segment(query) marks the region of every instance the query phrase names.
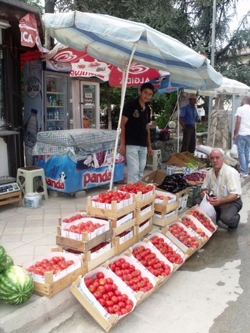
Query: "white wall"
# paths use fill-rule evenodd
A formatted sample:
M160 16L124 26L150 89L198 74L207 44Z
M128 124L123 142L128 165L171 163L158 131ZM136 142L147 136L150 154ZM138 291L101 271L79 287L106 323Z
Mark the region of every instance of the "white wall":
M7 145L4 141L3 138L0 138L0 176L7 176L9 175L8 166L8 158L7 149Z

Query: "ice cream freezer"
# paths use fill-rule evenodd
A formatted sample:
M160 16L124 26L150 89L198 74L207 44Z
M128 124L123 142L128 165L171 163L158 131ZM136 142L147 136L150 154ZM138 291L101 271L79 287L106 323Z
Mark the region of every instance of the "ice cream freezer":
M71 193L90 188L110 183L113 162L113 158L116 136L116 131L92 129L73 129L71 130L63 130L40 132L37 135L37 141L32 150L32 155L38 156L38 166L44 168L47 186L48 189L67 193ZM114 183L124 179L124 157L118 153L116 156L116 160L114 174Z

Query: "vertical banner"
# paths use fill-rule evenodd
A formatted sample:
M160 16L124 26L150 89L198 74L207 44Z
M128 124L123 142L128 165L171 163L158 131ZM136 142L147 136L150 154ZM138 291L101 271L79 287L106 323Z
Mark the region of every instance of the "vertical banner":
M25 150L26 166L36 165L36 161L34 157L30 153L35 144L37 140L37 132L41 131L43 127L42 110L42 100L43 96L42 85L42 64L41 60L34 60L36 61L27 62L25 63L24 72L24 80L25 84L24 88L25 92L24 97L24 130Z
M36 44L38 49L42 52L42 47L41 42L38 31L36 18L35 18L34 14L30 13L20 19L19 23L19 27L21 34L21 45L32 48L33 48Z

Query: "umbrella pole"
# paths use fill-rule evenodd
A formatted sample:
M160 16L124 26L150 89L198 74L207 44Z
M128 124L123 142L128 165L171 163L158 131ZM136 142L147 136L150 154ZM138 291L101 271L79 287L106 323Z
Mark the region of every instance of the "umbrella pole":
M133 47L128 64L126 66L126 70L122 72L122 81L121 98L121 102L119 118L118 122L117 133L116 138L114 151L113 156L113 163L112 167L110 183L110 188L108 189L112 190L114 177L115 164L117 151L120 133L121 131L121 127L120 129L121 123L122 115L124 104L125 97L127 85L127 83L129 71L131 64L136 48L136 43Z
M180 135L179 130L180 132L179 116L180 112L179 107L179 98L180 96L178 88L177 89L177 153L179 153L179 147Z

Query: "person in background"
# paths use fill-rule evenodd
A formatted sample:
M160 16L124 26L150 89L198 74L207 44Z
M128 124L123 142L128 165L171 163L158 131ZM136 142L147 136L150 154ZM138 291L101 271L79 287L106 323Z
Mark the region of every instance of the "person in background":
M245 96L242 100L242 106L238 108L235 115L236 119L234 134L233 138L236 142L240 167L240 175L245 178L248 177L249 169L249 161L250 139L250 97Z
M225 228L229 231L233 231L237 229L240 220L240 216L238 213L242 207L242 203L241 196L242 192L239 174L233 167L229 166L224 163L224 153L222 149L218 148L213 148L209 155L210 160L212 167L208 172L201 187L201 199L206 194L210 195L209 201L216 211L217 216L216 221L220 227Z
M148 103L154 93L154 86L149 83L145 83L141 86L139 97L125 104L123 111L121 123L120 148L120 153L126 157L128 172L127 182L138 182L143 177L143 173L146 165L147 155L152 155L152 152L150 136L150 108Z
M183 152L187 151L191 153L194 153L196 145L196 139L195 122L200 122L196 107L195 106L197 98L196 94L191 94L189 98L189 103L183 107L181 109L179 121L181 126L182 126L183 132L183 136L181 152Z

